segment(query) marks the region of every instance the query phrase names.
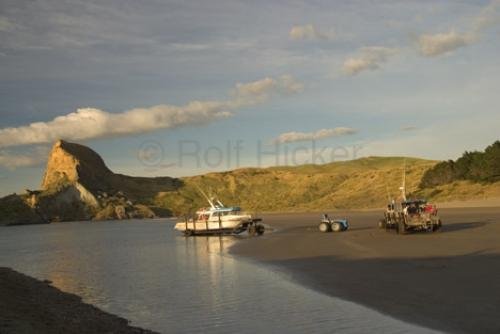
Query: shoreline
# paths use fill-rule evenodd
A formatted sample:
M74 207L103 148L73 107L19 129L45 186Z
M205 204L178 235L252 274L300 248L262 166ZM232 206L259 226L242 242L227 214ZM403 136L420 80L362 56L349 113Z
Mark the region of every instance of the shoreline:
M439 210L444 223L442 233L417 233L402 236L376 229L376 225L381 212L354 211L344 212L350 218L350 231L338 233L320 233L317 229L320 215L307 213L299 214L265 215L263 220L277 231L258 238L240 240L228 250L230 255L243 257L259 264L263 264L284 273L286 277L297 283L324 294L359 304L391 317L413 324L435 330L456 333L500 333L500 321L497 316L497 311L500 307L500 267L500 208L452 208Z
M287 211L289 210L281 211L264 211L258 212L258 216L265 216L272 217L272 216L289 215L320 214L327 212L337 213L340 212L348 213L365 212L379 212L384 209L384 207L374 208L351 208L347 209L337 208L333 208L321 210L307 210ZM431 202L438 205L438 207L443 209L460 208L491 208L500 207L500 198L492 197L484 199L460 200L445 202ZM47 221L42 223L38 222L32 223L24 223L20 222L14 223L0 223L0 226L9 227L14 226L37 225L57 224L61 223L82 222L88 222L97 223L101 221L111 221L109 220L98 220L90 219L88 220L54 221ZM118 221L141 220L163 220L168 219L175 220L180 217L170 216L168 217L143 218L111 219Z
M83 303L79 296L64 292L50 285L50 281L42 281L5 267L0 267L0 332L17 334L30 333L85 333L92 334L96 333L155 334L156 332L129 325L129 321L118 316L105 312L90 304Z

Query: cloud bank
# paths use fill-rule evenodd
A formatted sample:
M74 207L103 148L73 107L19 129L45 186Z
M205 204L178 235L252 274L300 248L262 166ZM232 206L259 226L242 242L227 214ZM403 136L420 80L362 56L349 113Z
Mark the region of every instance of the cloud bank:
M375 70L380 68L381 64L386 62L392 56L396 54L398 50L394 48L390 48L378 46L374 46L370 47L364 47L360 49L358 55L350 58L346 59L343 65L343 71L350 75L355 75L363 71L368 70Z
M24 126L0 129L0 147L4 147L46 143L50 143L60 138L70 140L81 140L129 135L149 132L161 129L169 129L184 126L206 124L224 118L232 116L235 110L261 103L276 95L296 94L302 91L303 86L290 76L284 76L276 79L268 78L245 84L237 84L230 99L221 101L192 101L183 106L163 105L158 105L147 108L137 108L118 113L112 113L94 108L81 108L67 115L59 116L48 122L37 122Z
M289 33L290 39L295 40L327 40L335 38L333 32L326 33L321 31L311 24L306 25L297 25L292 27Z
M469 28L462 33L453 30L433 34L429 33L422 34L415 38L415 47L420 55L427 57L436 57L441 55L448 54L460 48L474 43L479 40L483 31L487 28L500 23L500 15L499 11L500 5L500 0L493 0L490 4L482 8L478 15L474 16L469 22ZM358 50L358 55L346 59L343 64L343 71L347 74L352 75L356 75L363 71L370 70L376 70L391 57L398 53L400 49L376 46L372 47L364 47Z
M341 136L355 134L357 130L347 127L338 127L334 128L328 129L323 129L313 132L306 133L304 132L289 132L281 134L275 139L274 139L273 143L279 144L282 143L287 143L303 141L307 141L323 139L325 138Z

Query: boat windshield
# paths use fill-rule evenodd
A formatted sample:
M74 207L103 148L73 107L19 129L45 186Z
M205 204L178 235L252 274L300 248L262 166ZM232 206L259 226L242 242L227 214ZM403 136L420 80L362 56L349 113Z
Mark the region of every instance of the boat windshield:
M230 211L224 211L220 213L222 215L220 216L235 215L239 215L241 214L240 210L232 210Z

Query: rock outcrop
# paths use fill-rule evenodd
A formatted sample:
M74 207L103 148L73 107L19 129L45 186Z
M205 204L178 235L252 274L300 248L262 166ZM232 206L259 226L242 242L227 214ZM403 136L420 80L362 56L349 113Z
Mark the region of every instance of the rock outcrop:
M0 198L0 225L11 225L34 224L39 224L48 223L48 220L44 219L41 214L39 214L35 208L29 205L28 197L15 194L13 194Z
M96 152L85 146L60 140L54 144L50 153L45 173L43 178L42 185L42 190L48 190L56 188L62 185L79 183L85 188L91 190L96 190L105 187L105 180L113 174L105 164L102 158Z
M183 184L179 179L168 177L134 177L113 173L106 165L101 157L93 150L85 146L79 144L58 140L53 147L48 159L47 168L42 181L42 189L46 191L58 188L65 185L77 183L94 195L101 194L106 194L111 195L119 192L129 199L134 202L142 202L152 199L159 191L170 191L176 189Z
M142 177L134 177L113 173L106 165L101 157L94 150L82 145L59 140L54 145L50 153L40 190L33 191L29 190L24 195L10 195L0 200L0 213L4 213L0 219L0 224L42 223L52 221L99 220L141 218L153 218L159 215L163 216L169 214L168 210L159 210L151 206L157 193L177 189L182 183L178 179L167 177L146 178Z

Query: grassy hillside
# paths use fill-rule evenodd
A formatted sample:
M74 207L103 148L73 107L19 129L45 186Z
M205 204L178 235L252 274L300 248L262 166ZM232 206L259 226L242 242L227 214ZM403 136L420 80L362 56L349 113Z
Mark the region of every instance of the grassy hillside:
M337 162L321 165L306 165L291 167L247 168L218 173L212 173L179 179L165 178L136 178L110 173L110 176L100 183L108 182L110 192L106 195L98 191L94 194L100 201L102 213L110 213L102 219L114 214L118 206L133 209L133 216L141 212L140 207L147 209L149 215L152 209L157 215L188 215L208 204L198 189L203 189L208 195L217 197L226 205L238 205L251 212L304 211L328 211L336 209L349 209L380 208L386 205L389 197L399 199L403 168L406 160L406 170L407 192L409 196L426 198L438 203L454 201L500 198L500 182L478 183L468 180L461 180L426 188L421 188L423 175L439 162L428 160L398 157L370 157L344 162ZM49 188L38 193L37 199L39 214L29 207L29 195L13 195L0 199L0 225L21 222L43 223L42 216L52 220L74 220L88 219L94 209L86 206L75 193L75 200L57 200L68 197L64 186L60 189ZM114 207L109 206L109 202L118 201ZM111 185L111 178L116 178L116 184Z
M436 186L432 188L427 188L418 191L419 196L431 199L436 202L466 201L471 200L482 200L496 198L500 198L500 182L490 183L479 183L471 181L456 181L443 185Z
M183 178L184 185L175 191L159 193L155 200L157 205L170 208L176 214L183 214L207 205L198 190L197 186L210 194L215 195L226 205L239 205L250 211L294 211L383 207L387 201L387 188L393 196L398 195L402 177L402 171L405 158L399 157L370 157L344 162L338 162L322 165L306 165L294 167L274 167L262 169L248 168L220 173L215 173ZM434 161L406 158L407 170L407 188L409 192L416 191L424 172L436 164Z

